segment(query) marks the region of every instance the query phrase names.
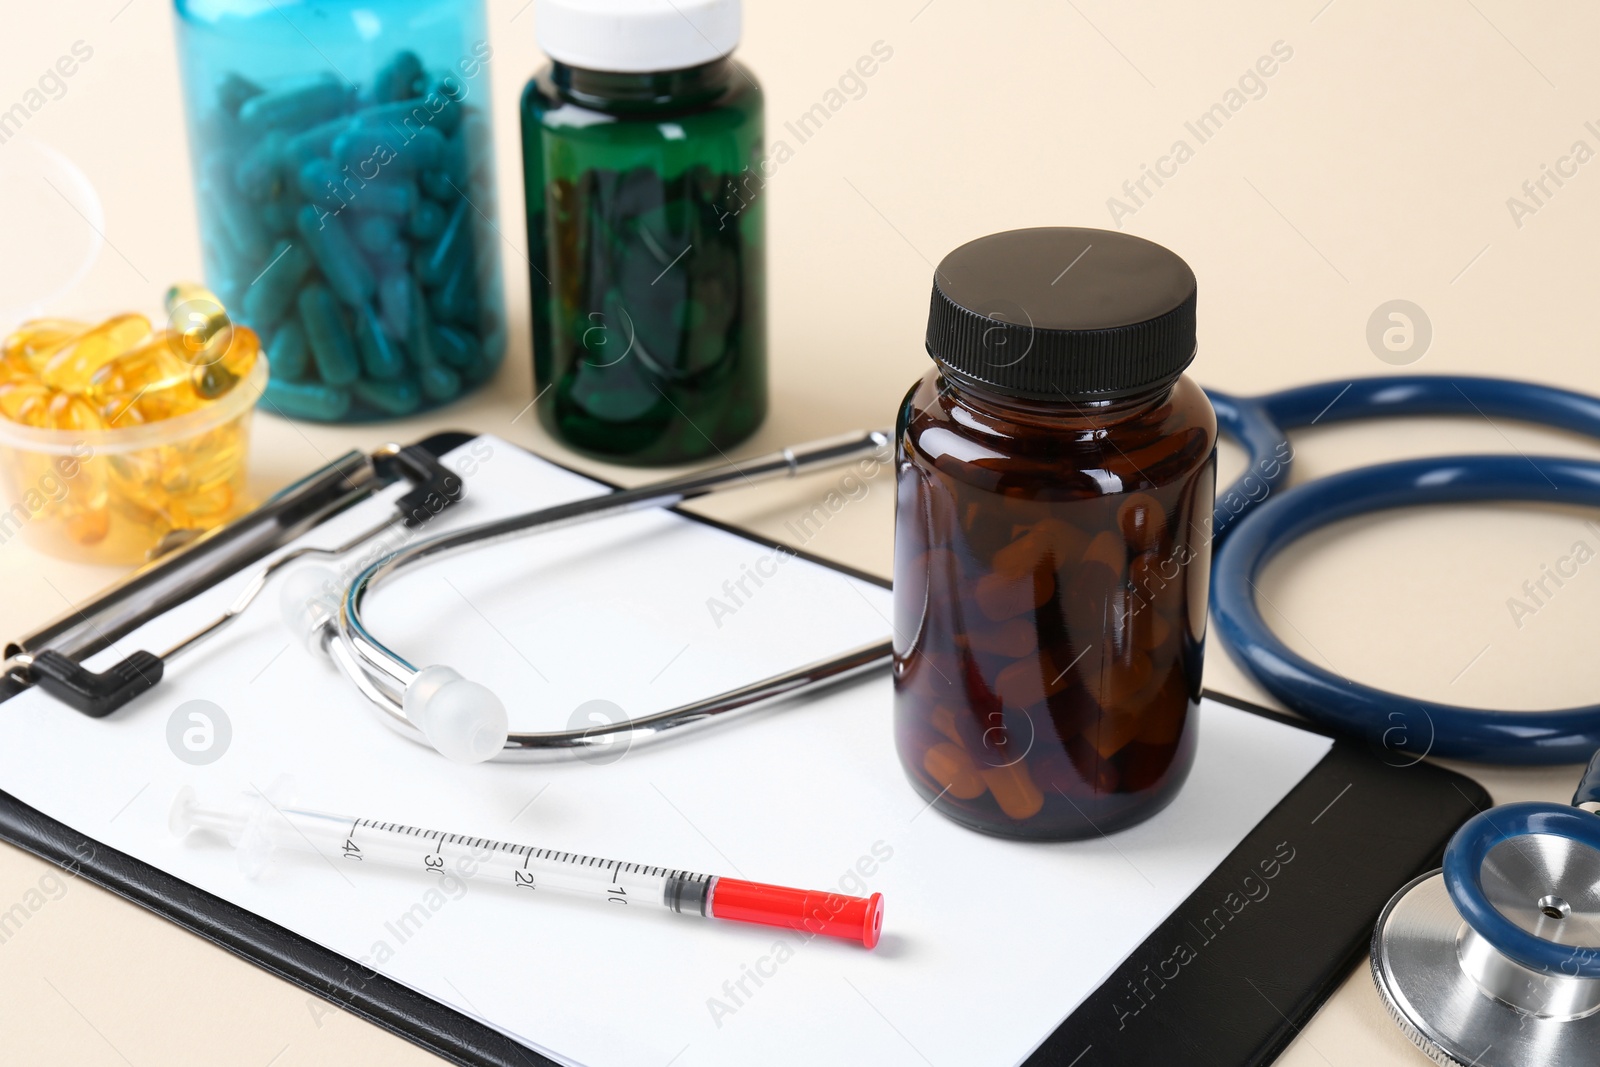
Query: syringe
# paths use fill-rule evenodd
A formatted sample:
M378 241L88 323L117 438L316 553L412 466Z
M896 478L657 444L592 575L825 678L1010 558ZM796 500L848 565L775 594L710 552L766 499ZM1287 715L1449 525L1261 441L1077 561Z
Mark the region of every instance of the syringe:
M880 892L863 899L825 891L807 891L644 864L624 862L363 818L278 806L257 795L245 809L231 811L202 807L187 786L177 795L169 818L172 831L181 838L198 829L222 835L238 850L241 866L252 875L263 870L275 852L283 849L320 854L349 873L382 865L424 874L454 874L519 890L560 892L628 906L655 907L717 919L774 926L857 941L870 950L879 942L884 904Z

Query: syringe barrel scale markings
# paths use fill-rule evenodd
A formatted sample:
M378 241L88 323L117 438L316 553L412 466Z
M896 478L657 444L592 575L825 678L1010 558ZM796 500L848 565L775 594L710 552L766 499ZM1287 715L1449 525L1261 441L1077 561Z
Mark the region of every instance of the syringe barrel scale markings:
M211 810L198 804L191 790L184 789L175 801L170 824L181 837L196 829L219 833L239 850L245 870L261 870L273 852L282 849L318 853L348 870L369 865L439 874L465 861L474 876L517 889L555 891L617 904L650 906L717 919L776 926L857 941L872 949L882 933L882 894L861 898L820 891L806 891L676 869L612 860L351 816L273 806L259 799L246 811Z

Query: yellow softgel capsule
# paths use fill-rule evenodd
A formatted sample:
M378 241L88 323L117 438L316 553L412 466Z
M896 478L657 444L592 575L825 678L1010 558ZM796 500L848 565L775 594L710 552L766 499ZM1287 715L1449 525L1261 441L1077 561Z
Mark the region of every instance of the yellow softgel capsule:
M90 330L90 324L74 320L54 318L42 318L25 322L6 338L0 348L0 360L25 368L29 374L37 374L50 357L75 338Z
M137 530L140 543L156 546L174 527L171 517L155 507L148 506L142 502L142 495L129 495L116 491L114 481L110 505L113 518L123 526L125 534L128 530Z
M168 289L164 302L171 329L180 341L178 356L198 365L206 362L206 349L218 334L229 328L231 322L220 300L207 287L194 283L178 283Z
M70 508L64 519L64 528L68 536L76 543L83 546L92 546L104 541L110 531L111 521L111 513L109 507L76 507Z
M5 384L13 382L31 382L37 379L31 367L21 360L13 360L0 356L0 384Z
M77 393L86 389L94 372L106 363L139 344L151 333L150 321L142 314L125 314L113 317L81 334L50 357L40 372L41 380L50 387Z
M230 326L215 335L195 363L192 380L195 392L205 400L219 399L250 373L260 352L259 336L252 330L243 326Z
M127 501L147 501L150 507L140 504L138 513L158 514L155 508L165 502L165 493L161 486L161 450L156 447L107 456L107 464L111 489L114 497Z
M205 489L192 492L170 499L169 506L175 523L180 527L190 527L208 529L227 520L234 510L235 498L234 488L230 482L222 482Z
M146 425L151 420L147 418L136 395L128 394L116 394L96 409L108 429L123 429Z
M43 426L46 412L52 396L52 391L41 383L30 380L16 380L0 383L0 414L11 421L29 426Z
M164 419L191 410L201 402L190 383L195 369L175 354L179 341L172 331L162 331L145 343L102 365L90 378L85 394L109 424L120 427Z
M102 365L92 374L84 391L87 396L99 403L112 394L122 392L137 392L144 389L160 388L172 381L188 379L192 368L175 354L178 344L175 333L163 331L155 334L143 344L122 353Z
M55 518L60 528L71 542L83 547L96 547L106 540L112 526L110 480L106 462L101 456L88 455L80 459L69 482L70 489L55 505ZM75 421L82 418L97 419L92 410L81 397L73 397L75 403L61 402L57 406L63 410L60 421ZM54 428L68 428L62 424Z
M159 488L175 502L187 494L203 494L219 484L231 480L242 468L245 456L244 439L235 425L224 425L190 440L163 447L161 456Z
M47 405L46 421L49 428L84 433L93 433L102 430L105 424L93 405L84 397L76 393L56 392L51 397Z
M246 486L246 433L243 425L236 422L214 429L192 441L164 448L158 491L164 492L165 505L176 527L206 529L232 517L244 499Z
M207 401L196 393L192 381L186 380L159 392L148 392L138 400L138 406L146 421L157 421L175 418L205 406Z

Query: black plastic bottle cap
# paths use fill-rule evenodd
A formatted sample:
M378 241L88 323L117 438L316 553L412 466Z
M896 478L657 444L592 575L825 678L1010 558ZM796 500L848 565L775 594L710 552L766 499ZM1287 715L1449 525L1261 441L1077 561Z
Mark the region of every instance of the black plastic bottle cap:
M1006 231L970 241L945 256L935 274L926 339L929 354L959 375L1003 393L1034 399L1078 401L1115 398L1154 388L1177 377L1193 359L1196 342L1196 276L1177 254L1150 241L1118 232L1087 228L1051 227Z

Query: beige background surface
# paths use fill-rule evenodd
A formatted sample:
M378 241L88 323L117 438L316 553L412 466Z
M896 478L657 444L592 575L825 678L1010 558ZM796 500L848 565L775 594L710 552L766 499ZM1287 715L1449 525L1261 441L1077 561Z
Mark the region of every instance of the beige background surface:
M1330 377L1393 373L1365 343L1367 317L1390 298L1415 300L1432 319L1433 344L1412 370L1516 375L1600 393L1592 308L1600 162L1586 164L1518 227L1506 201L1580 139L1599 150L1600 72L1592 62L1600 11L1582 3L1516 4L1501 0L1238 0L1214 4L1117 4L1107 0L819 0L804 4L749 0L743 57L765 82L773 138L880 39L894 56L776 175L769 189L774 415L740 454L889 419L901 393L926 364L920 341L932 263L957 243L1002 228L1043 224L1110 225L1107 201L1186 130L1280 40L1293 52L1253 98L1121 224L1187 256L1202 279L1200 381L1244 393ZM1577 510L1482 506L1388 515L1326 531L1274 566L1264 586L1288 642L1363 681L1430 698L1527 709L1592 702L1600 685L1592 622L1600 605L1600 565L1585 569L1519 629L1505 602L1579 539L1600 544ZM310 1065L421 1064L430 1057L94 887L73 882L0 948L0 1013L5 1063ZM25 128L78 162L104 199L107 247L86 280L55 311L87 314L154 305L164 285L200 271L169 12L165 0L80 0L59 4L8 3L0 46L0 110L21 98L45 69L81 39L94 54ZM520 413L531 397L516 98L538 59L525 0L489 3L512 345L500 377L483 394L431 417L381 428L321 429L257 417L254 480L265 493L340 452L447 426L492 432L626 483L642 476L573 459ZM1398 456L1459 451L1600 453L1591 442L1468 418L1318 430L1300 437L1301 478ZM1289 1049L1286 1065L1425 1063L1387 1021L1364 973L1357 971ZM13 542L0 549L0 632L19 633L94 591L114 575L48 560ZM893 492L886 474L806 547L876 573L889 573ZM817 481L716 501L714 513L775 537L825 489ZM1472 768L1498 799L1566 798L1576 771ZM0 910L21 899L51 868L0 846ZM1215 646L1206 680L1221 691L1262 699ZM28 250L6 247L0 285L29 271Z

